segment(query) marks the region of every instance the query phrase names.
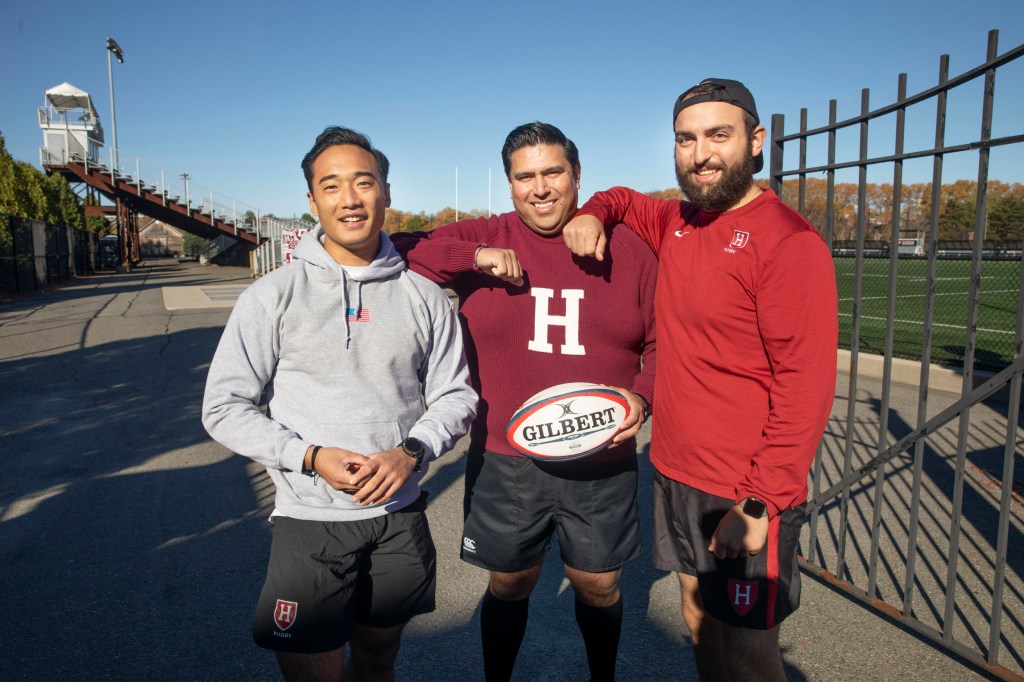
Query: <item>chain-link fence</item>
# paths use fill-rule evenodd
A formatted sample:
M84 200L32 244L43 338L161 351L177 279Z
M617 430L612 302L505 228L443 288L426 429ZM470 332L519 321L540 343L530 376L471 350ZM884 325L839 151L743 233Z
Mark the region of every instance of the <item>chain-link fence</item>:
M1021 242L986 242L983 253L978 300L974 364L979 369L998 371L1013 361L1014 333L1021 272ZM937 255L931 328L931 362L958 368L963 365L967 331L966 325L971 279L971 243L941 240L937 244ZM893 356L915 360L923 358L923 347L927 274L927 258L901 255L898 263L893 324ZM860 351L880 355L884 353L888 308L889 264L887 242L865 242L860 307ZM840 307L840 347L851 348L856 261L848 244L833 242Z

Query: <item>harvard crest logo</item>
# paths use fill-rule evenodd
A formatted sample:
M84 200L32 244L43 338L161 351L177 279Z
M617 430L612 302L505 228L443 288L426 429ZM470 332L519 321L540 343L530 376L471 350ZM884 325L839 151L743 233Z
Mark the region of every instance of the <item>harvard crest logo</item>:
M734 230L733 238L730 243L730 247L737 248L743 248L748 243L750 236L749 232Z
M274 621L278 628L283 631L287 630L294 624L297 614L297 602L278 599L274 611Z
M733 579L729 579L727 588L728 592L728 600L734 612L741 616L746 615L753 607L757 603L758 595L758 581L742 581Z

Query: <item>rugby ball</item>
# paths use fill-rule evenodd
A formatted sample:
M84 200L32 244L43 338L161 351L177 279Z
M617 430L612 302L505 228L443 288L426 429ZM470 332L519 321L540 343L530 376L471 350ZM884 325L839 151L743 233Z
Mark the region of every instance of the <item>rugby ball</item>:
M574 382L553 386L530 397L517 409L507 425L506 434L508 443L519 453L538 460L569 460L593 454L607 447L631 409L623 393L602 385L584 382Z

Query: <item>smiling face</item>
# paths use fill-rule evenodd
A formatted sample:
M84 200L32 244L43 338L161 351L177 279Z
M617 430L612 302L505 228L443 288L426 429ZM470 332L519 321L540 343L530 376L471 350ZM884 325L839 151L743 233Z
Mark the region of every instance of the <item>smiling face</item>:
M509 156L510 164L508 176L512 199L516 211L527 226L541 236L554 236L560 234L563 227L573 216L577 209L580 166L572 167L561 145L539 144L518 149Z
M763 126L756 126L752 135L748 136L742 109L729 103L719 102L705 102L690 106L679 112L675 124L675 158L677 179L682 190L690 201L706 212L721 212L737 208L757 196L760 190L753 185L754 157L760 153L766 134Z
M368 265L376 255L379 243L379 234L385 220L385 210L390 204L389 186L381 180L377 162L373 154L355 145L332 145L318 155L312 164L311 191L307 194L312 214L318 218L325 234L324 247L340 265Z

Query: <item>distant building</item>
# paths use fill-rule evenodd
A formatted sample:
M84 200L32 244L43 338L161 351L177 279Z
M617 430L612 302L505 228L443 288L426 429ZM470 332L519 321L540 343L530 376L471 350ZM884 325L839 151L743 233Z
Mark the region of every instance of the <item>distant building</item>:
M183 232L161 221L145 217L140 217L139 242L140 256L144 258L165 257L180 257L183 253Z

